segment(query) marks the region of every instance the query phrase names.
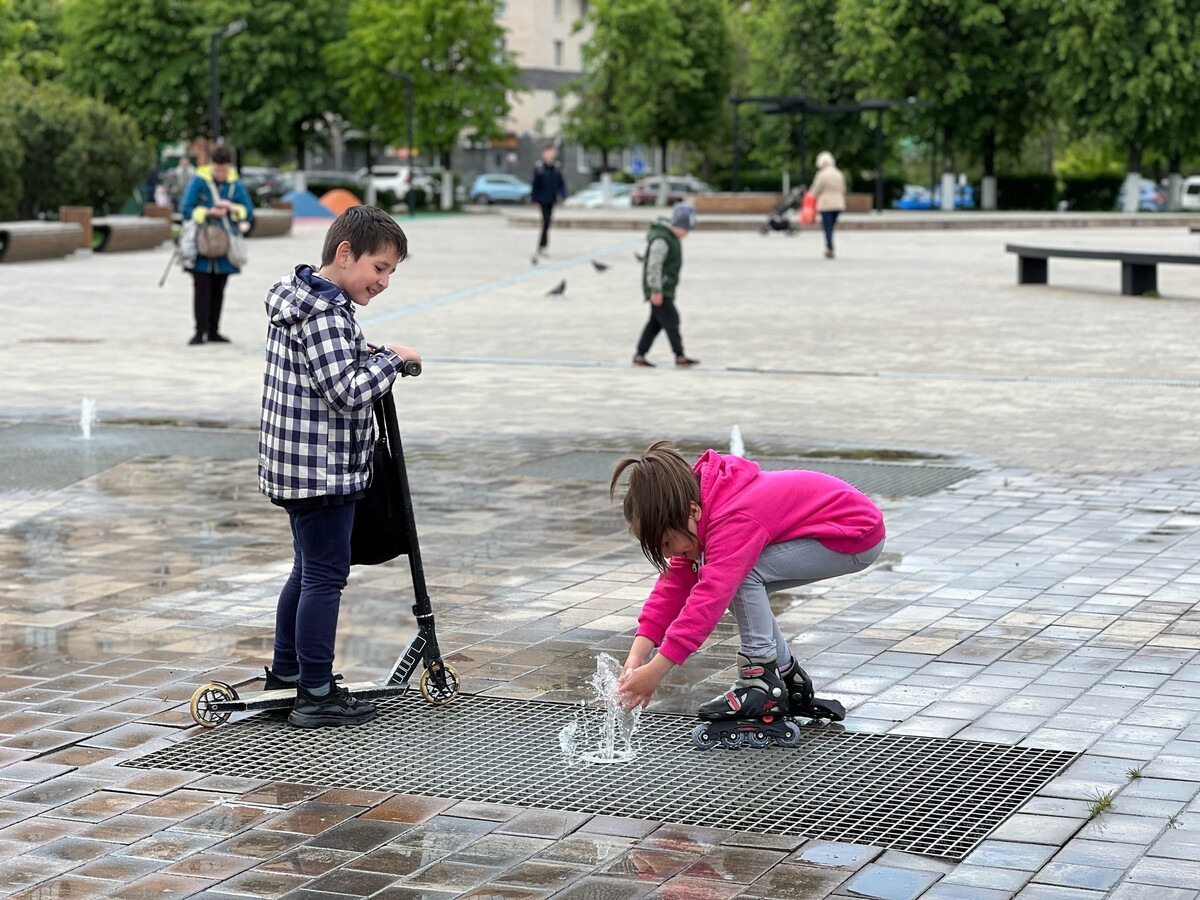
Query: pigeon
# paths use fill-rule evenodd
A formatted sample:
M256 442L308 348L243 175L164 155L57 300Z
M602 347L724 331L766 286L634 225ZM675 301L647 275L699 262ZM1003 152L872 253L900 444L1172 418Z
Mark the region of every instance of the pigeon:
M547 292L545 296L560 295L565 294L566 288L566 281L565 279Z
M610 266L597 260L592 260L591 263L596 272L601 273L606 272Z
M634 255L636 260L640 263L644 261L644 255L640 254L635 251L633 255Z

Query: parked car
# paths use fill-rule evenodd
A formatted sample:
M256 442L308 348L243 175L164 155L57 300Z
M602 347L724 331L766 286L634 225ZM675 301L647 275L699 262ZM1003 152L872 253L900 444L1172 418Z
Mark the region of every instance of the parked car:
M1182 186L1182 190L1180 202L1182 209L1192 211L1200 211L1200 176L1193 176L1185 179Z
M691 195L713 193L713 189L703 182L690 176L668 177L667 184L667 204L673 204L679 202ZM641 180L635 184L631 193L631 206L654 205L658 199L661 177L652 177Z
M1155 182L1150 179L1142 178L1140 184L1138 203L1138 211L1161 212L1166 208L1166 199L1165 195ZM1126 185L1123 181L1118 191L1115 209L1119 211L1124 209L1124 197Z
M248 190L268 200L280 197L292 189L291 178L273 167L248 166L238 170L238 174Z
M530 201L531 186L513 175L497 173L486 173L478 176L471 185L468 195L474 204L491 204L497 202L507 202L526 203Z
M603 186L601 182L593 182L583 189L567 198L563 205L572 208L600 208L604 206ZM610 185L610 208L628 208L631 204L632 185L615 182Z
M924 186L918 185L906 185L902 197L895 203L894 208L912 210L935 210L941 208L941 190L939 185L932 190ZM955 192L955 209L974 209L976 204L974 187L970 185L958 185Z
M430 203L439 187L433 178L426 173L420 166L411 167L406 164L380 164L372 166L369 173L365 167L358 171L357 176L363 186L373 183L376 191L391 191L401 203L406 201L411 187L415 187L424 193L426 202Z

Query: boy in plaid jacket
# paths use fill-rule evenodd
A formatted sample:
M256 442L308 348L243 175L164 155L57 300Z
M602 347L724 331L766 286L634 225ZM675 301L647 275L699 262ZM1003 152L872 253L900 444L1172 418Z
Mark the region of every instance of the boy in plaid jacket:
M354 314L354 305L365 306L388 286L390 277L407 253L407 238L395 221L377 208L362 206L349 209L330 226L324 244L320 270L302 264L268 290L265 302L269 319L259 451L259 481L262 492L288 512L293 538L294 566L278 600L273 665L266 672L266 690L297 687L296 701L288 722L304 728L365 723L377 714L374 705L353 697L336 683L332 670L338 609L350 568L350 541L355 505L369 483L374 434L373 401L390 390L405 360L421 360L415 349L392 345L370 353Z

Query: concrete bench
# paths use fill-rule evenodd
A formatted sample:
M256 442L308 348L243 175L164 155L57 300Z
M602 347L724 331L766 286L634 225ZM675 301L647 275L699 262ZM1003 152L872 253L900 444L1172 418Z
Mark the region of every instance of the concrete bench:
M96 236L96 243L94 247L96 252L119 252L157 248L172 238L170 220L161 217L109 216L94 220L93 226Z
M1007 244L1006 251L1018 255L1018 284L1046 284L1048 280L1048 261L1050 257L1119 261L1121 265L1121 294L1126 295L1142 295L1157 291L1157 266L1161 264L1200 265L1200 254L1162 253L1139 251L1099 250L1076 248L1057 248L1023 245Z
M0 262L10 262L57 258L73 254L81 245L83 229L76 223L34 221L0 222Z
M254 217L246 237L269 237L286 235L291 231L293 222L293 212L289 209L259 208L254 210Z

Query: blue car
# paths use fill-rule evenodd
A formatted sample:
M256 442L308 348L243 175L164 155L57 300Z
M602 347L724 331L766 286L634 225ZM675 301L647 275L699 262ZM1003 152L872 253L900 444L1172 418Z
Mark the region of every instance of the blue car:
M500 202L529 203L532 187L511 174L482 174L473 181L468 195L474 204L489 204Z
M907 185L901 199L895 203L895 208L899 209L922 210L937 210L941 208L941 191L940 186L936 187L931 191L926 187L915 185ZM961 185L956 187L955 198L955 209L975 209L975 196L974 187L970 185Z

